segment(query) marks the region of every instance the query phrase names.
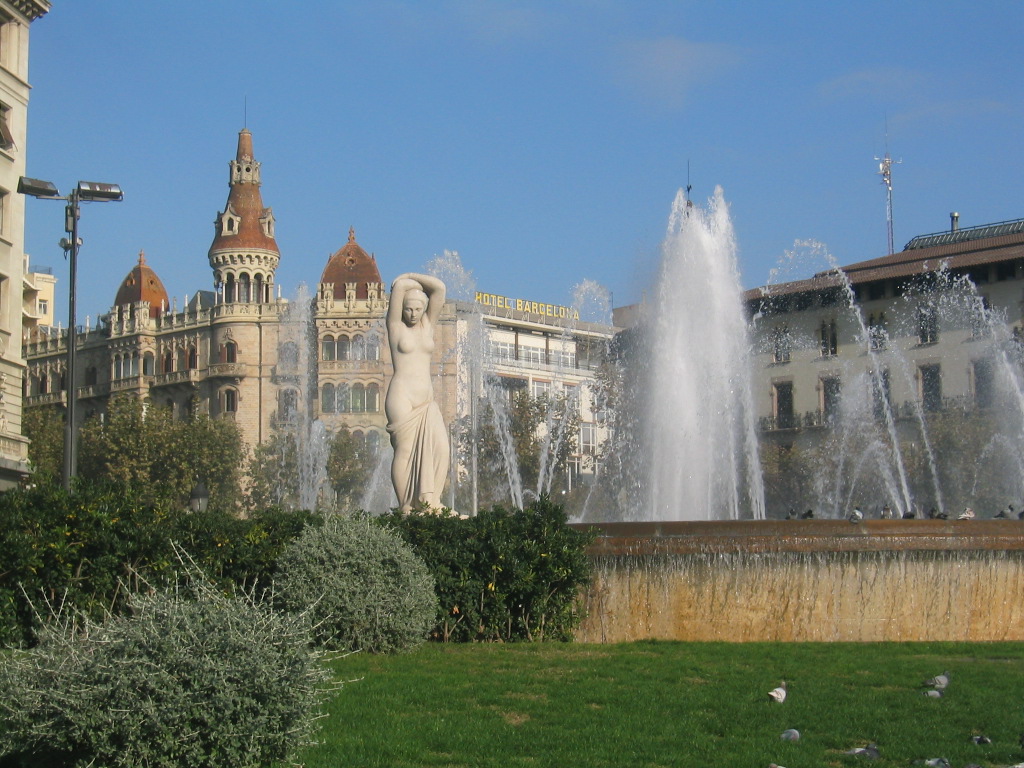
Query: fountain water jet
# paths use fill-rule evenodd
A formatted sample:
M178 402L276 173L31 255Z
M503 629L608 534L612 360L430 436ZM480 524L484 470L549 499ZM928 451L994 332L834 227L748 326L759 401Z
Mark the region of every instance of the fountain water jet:
M737 265L735 236L721 189L717 188L706 209L692 206L680 190L675 200L662 253L658 295L648 319L650 376L646 430L646 459L649 463L649 516L654 519L698 520L765 516L750 380L750 351Z

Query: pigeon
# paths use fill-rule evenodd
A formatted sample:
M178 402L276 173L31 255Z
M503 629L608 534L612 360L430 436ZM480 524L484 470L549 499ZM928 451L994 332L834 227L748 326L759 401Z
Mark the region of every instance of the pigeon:
M814 519L814 512L812 509L808 509L807 511L801 514L800 519Z
M906 510L903 514L901 519L915 519L916 516L914 510Z
M787 694L787 684L783 680L779 686L768 692L768 697L772 700L778 703L781 703L785 701Z
M1006 510L1001 510L993 517L996 519L1008 519L1011 517Z
M797 518L797 516L795 510L791 509L787 512L785 519L788 520L792 520Z
M924 764L930 768L951 768L951 765L948 759L943 757L924 760Z
M870 743L865 747L859 747L846 751L845 754L852 755L869 759L877 759L880 757L880 753L875 743Z
M858 523L862 521L864 517L863 512L856 506L853 511L848 518L851 523Z
M893 519L895 515L891 506L887 504L882 507L880 511L880 517L883 519Z
M944 694L944 689L930 689L923 692L923 695L930 698L941 698Z
M936 689L943 690L947 687L950 681L950 674L947 670L941 674L933 677L923 682L923 685L932 687Z
M971 741L975 744L979 745L990 744L992 740L988 737L984 735L976 735L971 737Z
M975 519L975 513L971 507L966 507L963 512L958 515L957 520L971 520Z
M783 731L780 737L782 741L787 741L796 742L800 740L800 734L798 730L790 728Z
M770 763L768 767L769 768L784 768L784 766L781 766L775 763Z

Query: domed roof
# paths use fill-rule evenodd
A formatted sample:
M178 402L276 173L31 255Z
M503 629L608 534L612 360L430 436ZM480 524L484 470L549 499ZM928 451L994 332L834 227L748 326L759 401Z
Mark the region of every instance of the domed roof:
M354 228L350 228L348 242L330 257L321 277L320 283L333 283L335 298L344 298L346 283L356 282L356 298L365 301L368 297L367 283L381 283L382 280L374 257L363 250L355 240Z
M140 250L138 263L128 274L121 283L116 295L114 306L121 306L147 300L150 305L150 317L155 318L160 316L162 310L169 302L167 293L161 281L152 268L146 264L144 252Z

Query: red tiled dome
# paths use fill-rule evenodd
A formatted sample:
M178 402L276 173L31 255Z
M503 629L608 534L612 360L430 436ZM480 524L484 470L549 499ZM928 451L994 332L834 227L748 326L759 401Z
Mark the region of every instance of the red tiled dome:
M332 283L334 287L334 297L345 298L346 283L356 282L356 298L363 300L368 299L367 283L381 283L382 280L374 257L363 250L355 240L354 228L350 228L348 242L330 257L321 277L320 283Z
M117 292L114 305L121 306L147 300L150 304L150 317L155 318L160 316L163 307L169 303L167 293L161 281L152 268L146 264L144 252L140 250L138 263L123 280Z

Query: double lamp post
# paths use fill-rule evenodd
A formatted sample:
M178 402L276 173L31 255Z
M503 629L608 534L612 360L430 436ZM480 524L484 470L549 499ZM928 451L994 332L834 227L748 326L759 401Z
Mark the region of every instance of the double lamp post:
M60 244L69 262L69 306L65 387L66 391L66 415L62 475L63 486L70 492L76 471L76 403L77 399L75 370L77 346L76 292L78 251L81 244L78 234L78 221L81 202L99 202L122 201L123 193L117 184L80 181L68 195L62 196L53 183L21 176L17 189L19 193L41 199L60 200L66 202L65 215L65 230L69 237L61 239Z

